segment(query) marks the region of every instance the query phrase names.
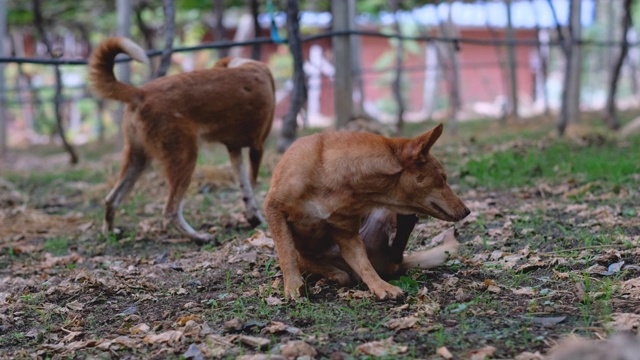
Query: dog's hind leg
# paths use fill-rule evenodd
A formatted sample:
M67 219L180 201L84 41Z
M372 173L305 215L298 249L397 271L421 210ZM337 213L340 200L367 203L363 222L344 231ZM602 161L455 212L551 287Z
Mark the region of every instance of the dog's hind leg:
M175 227L177 231L193 240L199 244L211 241L213 237L208 234L197 232L185 221L183 214L183 206L184 196L189 186L193 172L195 168L198 150L196 140L186 136L178 139L165 149L163 156L163 161L168 182L169 192L167 202L165 206L164 213L165 220Z
M118 206L131 190L140 176L150 163L150 159L143 148L127 142L123 151L123 160L122 169L117 183L105 199L105 220L103 226L103 232L106 236L109 232L113 230L113 224L116 210Z
M261 145L260 147L252 146L249 150L249 156L251 167L251 179L250 177L252 187L255 189L256 186L259 169L263 155L263 148Z
M405 249L411 234L418 220L417 215L408 215L396 214L396 233L390 246L389 259L395 264L402 264Z
M455 232L454 228L450 228L437 236L431 241L440 240L436 238L442 238L442 244L434 248L424 251L416 252L405 256L401 265L402 270L412 269L416 268L421 269L430 269L441 265L457 255L460 245L455 237Z
M244 214L247 220L252 227L256 227L257 226L265 221L258 209L253 191L253 188L248 176L245 166L243 166L242 153L241 149L236 149L228 148L229 155L236 180L241 191L243 200L245 204L245 210ZM256 173L257 175L257 169L255 169Z
M355 234L342 230L335 229L332 233L333 238L340 248L340 252L343 258L353 270L379 299L383 299L390 298L395 299L403 296L403 291L399 288L388 283L383 280L376 271L369 260L364 242L357 232Z
M298 255L298 264L299 268L302 273L309 273L321 276L337 283L342 286L348 286L352 281L351 276L344 270L332 263L335 259L327 259L323 258L317 259L311 259ZM345 262L344 266L348 267Z

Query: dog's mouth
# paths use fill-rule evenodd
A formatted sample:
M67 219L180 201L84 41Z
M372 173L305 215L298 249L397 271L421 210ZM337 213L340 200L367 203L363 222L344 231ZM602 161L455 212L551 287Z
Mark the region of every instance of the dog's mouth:
M431 212L430 215L435 217L441 220L448 221L455 221L455 217L450 215L450 214L437 204L433 202L430 202L429 204Z

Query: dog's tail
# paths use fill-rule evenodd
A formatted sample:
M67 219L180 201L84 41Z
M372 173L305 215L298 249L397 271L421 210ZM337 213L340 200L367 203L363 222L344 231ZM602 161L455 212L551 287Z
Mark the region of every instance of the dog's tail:
M442 265L448 260L456 256L460 245L455 237L454 229L451 228L437 236L443 238L443 243L436 247L426 251L417 252L404 256L401 266L401 270L416 269L430 269ZM433 241L438 241L437 237Z
M123 52L132 58L145 64L149 65L150 61L143 49L129 39L120 37L112 37L101 43L93 52L89 61L89 77L92 90L94 94L103 98L116 100L128 103L134 102L142 97L143 91L137 87L118 81L115 76L113 71L116 55Z

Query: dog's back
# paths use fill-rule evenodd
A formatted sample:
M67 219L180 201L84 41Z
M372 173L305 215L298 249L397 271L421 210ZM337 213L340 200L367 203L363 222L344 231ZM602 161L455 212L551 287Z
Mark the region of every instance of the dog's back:
M255 201L253 191L264 150L264 143L272 125L275 106L275 92L273 79L267 66L259 62L245 59L229 58L220 60L213 68L158 78L138 88L116 80L113 70L116 54L125 53L137 60L150 64L143 49L126 38L110 38L99 45L92 54L89 62L91 86L94 93L103 98L118 100L128 104L123 121L124 144L123 167L118 182L106 199L105 231L111 231L117 206L130 191L142 172L147 168L153 157L162 163L168 181L169 195L164 212L164 217L182 233L199 242L210 241L211 235L197 232L184 220L182 213L182 201L190 182L196 163L198 152L198 138L223 143L229 152L233 170L246 206L245 216L251 225L256 226L263 221ZM245 146L249 148L251 171L250 177L243 165L242 150Z

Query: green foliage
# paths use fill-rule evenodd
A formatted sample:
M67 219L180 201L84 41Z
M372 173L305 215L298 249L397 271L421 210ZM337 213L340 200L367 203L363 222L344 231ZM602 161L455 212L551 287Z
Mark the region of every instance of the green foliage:
M397 280L388 281L391 284L399 287L409 295L416 295L419 290L420 286L418 282L414 279L410 277L406 276L402 276Z
M605 181L616 186L633 182L633 175L640 172L640 153L631 149L637 148L640 141L636 139L634 144L622 150L615 142L609 141L601 145L580 146L568 141L555 141L542 149L530 148L513 148L480 156L469 161L461 168L461 177L467 184L494 187L532 185L542 178L551 181L566 181L567 177L579 182Z

